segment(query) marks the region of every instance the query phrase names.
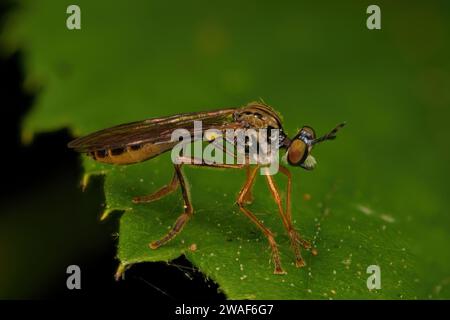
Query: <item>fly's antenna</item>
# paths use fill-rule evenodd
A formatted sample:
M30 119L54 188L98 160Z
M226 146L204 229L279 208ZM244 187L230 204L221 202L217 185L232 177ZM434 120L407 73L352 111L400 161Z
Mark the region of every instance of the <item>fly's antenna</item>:
M346 122L343 122L335 127L335 128L328 133L324 135L323 136L313 140L311 143L311 145L312 145L328 140L332 140L336 138L336 135L338 131L346 125Z

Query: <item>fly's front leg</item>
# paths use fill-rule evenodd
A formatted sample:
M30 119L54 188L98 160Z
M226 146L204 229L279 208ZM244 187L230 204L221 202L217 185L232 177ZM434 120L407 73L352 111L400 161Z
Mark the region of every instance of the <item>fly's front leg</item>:
M164 237L159 240L153 242L149 245L151 249L156 249L161 246L173 239L183 228L187 222L193 214L193 208L190 199L190 197L186 181L181 169L181 165L174 165L178 181L181 188L184 204L184 212L178 218L172 228Z
M179 181L177 172L175 171L172 179L170 183L169 184L164 186L157 191L151 194L144 196L140 196L134 197L132 201L135 203L148 203L153 201L158 200L163 197L168 195L173 192L177 189L179 185Z
M247 194L251 189L254 183L259 166L257 166L251 170L244 185L240 191L237 200L237 204L242 212L261 230L266 237L268 241L271 248L272 254L272 259L275 266L274 270L274 274L283 274L287 273L282 269L278 248L273 233L254 215L251 211L244 207Z
M311 247L309 243L301 238L297 231L293 228L291 213L290 205L291 189L291 176L289 171L285 167L280 167L280 171L287 176L288 180L287 188L286 203L286 211L284 212L282 205L281 198L278 189L272 176L266 175L267 182L270 190L275 201L278 207L280 215L291 242L291 246L294 252L296 260L296 267L302 267L306 265L306 264L301 254L299 244L303 246L308 249Z
M245 199L248 199L248 194L251 190L254 183L259 166L257 166L248 172L246 182L239 193L237 200L237 204L242 212L253 222L259 227L268 240L272 253L272 259L275 266L274 270L274 274L284 274L286 273L282 268L280 260L280 257L277 245L275 241L273 233L266 227L263 224L255 215L246 208L244 206L246 203ZM200 159L190 158L185 158L181 157L179 160L193 166L207 167L222 168L230 168L241 169L249 166L242 164L210 164L202 162Z
M288 222L291 227L292 230L294 230L297 238L297 241L306 249L311 249L312 247L309 241L302 239L299 234L295 230L292 223L291 201L291 193L292 179L290 171L285 167L284 166L280 166L279 168L281 173L285 175L287 178L287 185L286 206L286 214ZM317 251L314 247L311 252L315 255L317 255Z

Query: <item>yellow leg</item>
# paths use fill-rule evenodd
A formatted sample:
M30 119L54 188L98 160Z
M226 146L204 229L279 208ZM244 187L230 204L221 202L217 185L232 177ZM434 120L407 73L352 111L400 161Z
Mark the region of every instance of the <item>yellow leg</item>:
M244 207L247 194L251 189L254 183L259 166L257 166L251 170L244 185L240 191L237 199L237 203L240 209L263 233L266 237L268 241L272 251L272 259L274 263L274 274L285 274L286 272L282 269L279 252L273 234L254 214Z
M165 244L171 240L179 233L180 233L183 228L192 215L193 213L193 208L191 204L190 198L185 179L181 169L181 165L175 165L175 171L181 188L184 204L184 212L178 218L172 228L164 237L159 240L153 242L149 245L151 249L156 249L161 246Z

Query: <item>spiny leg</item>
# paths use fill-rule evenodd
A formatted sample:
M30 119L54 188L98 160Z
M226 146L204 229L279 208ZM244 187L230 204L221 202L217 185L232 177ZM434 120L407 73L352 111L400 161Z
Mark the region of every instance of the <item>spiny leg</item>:
M151 194L143 196L140 196L134 197L132 201L135 203L148 203L153 201L158 200L163 197L168 195L173 192L177 189L179 185L179 181L177 172L175 171L172 179L170 183L169 184L164 186L157 191Z
M289 223L287 218L283 211L281 200L279 193L273 179L271 175L266 175L267 182L270 190L275 201L278 207L280 216L281 216L284 226L289 236L292 248L294 252L296 260L296 267L302 267L306 265L303 258L302 258L299 246L297 239L296 232Z
M150 244L150 248L155 249L163 245L175 237L182 229L192 215L193 213L193 208L191 204L189 193L187 189L186 180L181 170L182 163L189 159L189 165L196 166L222 168L235 168L239 169L243 167L243 165L232 165L212 164L202 163L201 161L197 164L192 160L197 160L199 159L191 158L193 159L181 157L177 160L180 160L181 164L174 165L176 177L179 184L181 188L184 204L185 212L179 216L171 230L161 239Z
M243 200L244 203L246 204L250 204L252 203L254 198L253 196L252 189L252 185L245 194ZM246 168L246 172L247 180L250 179L251 171L250 167L248 165Z
M303 245L308 248L311 246L308 243L301 239L299 235L293 226L291 218L290 205L290 196L291 190L290 175L288 171L287 171L288 183L288 187L286 199L286 212L284 212L282 207L281 198L278 189L272 176L266 175L267 182L270 190L275 201L278 207L280 216L281 216L284 226L287 232L290 239L291 245L295 255L297 267L302 267L306 265L304 260L301 255L301 252L299 247L299 243Z
M191 204L190 198L185 179L181 169L181 165L174 165L175 171L181 188L184 204L184 212L177 219L171 230L161 239L153 242L149 245L151 249L156 249L161 246L173 239L183 228L187 221L189 220L193 213L193 208Z
M286 272L282 269L279 252L273 235L271 231L266 227L263 224L254 214L244 207L247 194L251 189L254 183L259 166L257 166L251 170L244 185L240 191L237 199L237 203L241 211L253 222L259 227L267 238L272 251L272 257L275 267L274 274L285 274Z
M294 230L292 221L291 202L291 201L292 179L290 171L285 167L284 166L280 166L279 168L280 172L286 176L287 178L287 185L286 206L286 215L288 222L292 227ZM311 249L311 245L308 241L301 238L298 234L298 232L296 232L298 237L298 242L306 249ZM313 254L316 255L317 253L315 249L313 249Z

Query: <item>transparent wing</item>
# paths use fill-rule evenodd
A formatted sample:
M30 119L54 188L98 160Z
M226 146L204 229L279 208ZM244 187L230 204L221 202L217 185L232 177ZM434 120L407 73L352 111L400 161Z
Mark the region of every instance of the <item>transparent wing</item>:
M202 131L214 128L220 130L224 130L228 128L235 128L239 125L234 122L233 114L237 109L231 108L213 111L181 114L172 116L151 119L124 124L101 130L80 138L74 140L69 143L68 147L80 152L88 152L105 149L122 148L127 146L147 143L158 144L166 144L171 142L171 138L172 132L176 129L185 129L194 134L194 121L202 121Z

